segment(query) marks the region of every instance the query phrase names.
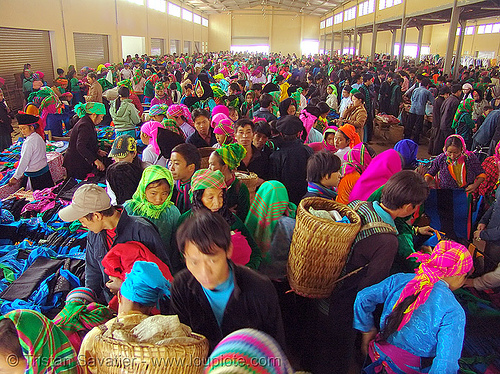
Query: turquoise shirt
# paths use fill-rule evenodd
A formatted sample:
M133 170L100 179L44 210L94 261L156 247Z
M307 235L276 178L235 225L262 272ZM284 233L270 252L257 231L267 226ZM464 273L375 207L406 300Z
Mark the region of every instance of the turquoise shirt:
M230 271L228 279L213 290L208 289L202 286L202 288L210 304L219 326L221 326L225 310L230 297L234 289L234 282L233 271L230 266Z
M375 211L381 218L385 223L389 224L394 227L395 230L397 231L396 225L394 220L388 212L383 209L378 201L374 201L373 203L373 207Z

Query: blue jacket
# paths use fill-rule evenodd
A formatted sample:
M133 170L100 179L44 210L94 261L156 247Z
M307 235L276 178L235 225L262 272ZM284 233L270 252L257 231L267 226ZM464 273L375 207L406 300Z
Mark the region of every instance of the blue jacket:
M486 224L486 229L482 230L480 234L480 238L486 241L494 243L492 244L500 245L500 188L498 188L495 195L495 202L481 218L480 223Z

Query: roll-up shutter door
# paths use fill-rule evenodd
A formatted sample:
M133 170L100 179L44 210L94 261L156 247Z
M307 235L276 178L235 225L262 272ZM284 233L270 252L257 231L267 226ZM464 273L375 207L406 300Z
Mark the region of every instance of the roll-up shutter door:
M164 39L158 38L152 38L151 41L151 55L154 56L162 56L164 53Z
M103 64L109 62L108 35L95 34L75 33L73 34L76 60L76 68L78 72L82 67L87 66L96 69L99 64Z
M23 102L22 91L22 73L24 64L30 63L33 71L40 71L44 73L44 79L49 85L53 84L54 76L54 72L49 32L41 30L35 30L8 28L0 27L0 76L6 80L5 85L3 88L8 104L12 110L17 110L22 109Z

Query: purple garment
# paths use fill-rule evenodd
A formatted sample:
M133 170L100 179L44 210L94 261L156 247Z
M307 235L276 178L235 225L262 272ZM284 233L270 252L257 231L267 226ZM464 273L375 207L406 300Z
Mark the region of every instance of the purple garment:
M436 159L434 159L427 173L432 176L434 176L439 173L439 188L444 189L455 189L460 188L457 183L448 170L447 157L445 153L441 153ZM470 185L474 182L478 175L485 173L477 157L472 153L469 154L465 159L466 171L466 185Z
M151 106L161 104L171 105L172 103L168 96L166 95L161 99L160 99L155 96L151 101Z

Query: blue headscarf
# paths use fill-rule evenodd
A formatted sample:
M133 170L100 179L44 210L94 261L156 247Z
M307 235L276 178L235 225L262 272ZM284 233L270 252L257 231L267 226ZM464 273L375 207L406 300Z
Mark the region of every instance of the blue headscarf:
M133 266L129 274L127 274L126 278L121 287L120 292L122 296L129 300L145 306L152 306L157 305L158 301L164 296L170 297L170 284L167 279L163 276L159 268L155 263L143 261L136 261Z
M417 166L417 162L418 144L413 141L409 139L404 139L395 144L394 149L402 156L404 161L404 165L403 169L410 169L414 170Z

